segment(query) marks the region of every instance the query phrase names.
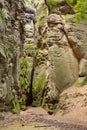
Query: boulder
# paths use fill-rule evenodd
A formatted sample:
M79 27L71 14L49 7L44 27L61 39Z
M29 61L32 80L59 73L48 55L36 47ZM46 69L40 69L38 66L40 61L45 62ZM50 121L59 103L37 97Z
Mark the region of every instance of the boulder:
M49 48L49 60L50 64L49 71L49 79L52 80L50 81L54 83L55 88L55 92L58 91L58 93L62 92L62 91L70 86L77 80L78 76L78 64L77 60L73 54L73 53L72 49L68 47L64 48L58 47L57 45L53 45L53 46ZM51 89L53 89L52 87Z

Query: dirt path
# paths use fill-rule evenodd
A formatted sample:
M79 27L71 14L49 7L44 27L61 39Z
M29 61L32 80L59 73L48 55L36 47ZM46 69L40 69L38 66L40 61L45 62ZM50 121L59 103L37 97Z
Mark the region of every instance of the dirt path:
M9 125L13 122L15 121L15 120L20 122L21 126L26 126L30 123L36 122L40 124L40 125L41 126L37 125L35 126L39 128L41 127L45 127L43 128L51 127L49 128L53 127L56 130L57 127L58 129L59 130L87 130L87 122L86 120L81 122L82 121L77 121L76 117L75 119L74 117L72 121L72 118L71 120L69 119L73 117L72 115L74 114L70 115L67 115L67 114L63 116L61 116L57 113L56 115L48 115L48 113L43 109L39 107L40 108L34 108L30 107L25 111L21 111L19 115L14 114L16 115L14 115L10 113L4 113L5 117L5 119L4 120L0 120L0 126L4 126L2 127ZM41 125L42 122L43 125Z

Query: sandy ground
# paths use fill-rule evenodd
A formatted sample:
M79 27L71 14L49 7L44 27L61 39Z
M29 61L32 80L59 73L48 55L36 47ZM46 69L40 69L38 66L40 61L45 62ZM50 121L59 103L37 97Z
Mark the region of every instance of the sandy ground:
M36 108L28 107L26 111L21 111L19 115L14 115L11 113L3 113L7 115L5 115L5 119L0 121L0 124L2 127L3 128L12 124L15 120L20 122L21 126L22 127L26 128L26 126L30 126L28 125L35 122L37 124L34 127L36 126L38 129L42 130L44 129L39 129L42 127L48 130L52 130L50 129L57 130L55 129L60 130L87 130L87 108L82 109L73 111L72 113L61 115L61 113L57 112L57 113L52 115L48 115L48 114L44 109L40 107ZM1 128L0 126L0 130L4 130L6 129L1 129ZM9 130L11 129L7 129L5 130ZM27 129L30 130L32 129ZM39 122L39 126L38 124ZM15 128L14 130L16 130ZM24 128L23 130L25 130ZM44 125L41 125L42 124Z
M56 129L61 130L87 130L87 85L85 85L85 86L81 88L73 87L69 88L63 92L60 96L60 106L58 110L53 115L49 115L47 112L47 111L40 107L28 107L26 111L21 111L20 114L13 114L9 112L7 113L3 113L5 118L2 120L0 120L0 126L5 126L9 125L16 120L17 121L19 121L22 127L26 127L27 125L33 123L34 121L37 125L38 122L40 125L43 124L42 126L38 126L38 130L39 130L39 127L42 127L48 130L50 129L51 130L51 128L56 130ZM0 128L0 130L4 130L6 129L1 129L1 127ZM48 129L47 129L49 125L50 128ZM27 129L30 130L32 129ZM9 128L8 130L10 130ZM41 128L40 130L42 130Z

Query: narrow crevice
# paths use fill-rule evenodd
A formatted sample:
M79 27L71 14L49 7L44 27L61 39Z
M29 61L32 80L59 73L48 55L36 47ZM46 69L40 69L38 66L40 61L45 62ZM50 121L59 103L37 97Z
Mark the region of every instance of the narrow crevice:
M27 95L27 100L26 105L28 106L32 106L33 100L33 88L34 86L33 85L34 75L36 63L36 49L33 55L33 62L32 67L31 74L30 78L31 77L29 85L29 93ZM33 24L34 26L34 35L33 36L34 40L34 44L37 44L36 31L36 19L34 14Z
M34 75L35 69L35 65L36 59L35 61L36 57L33 58L33 63L31 73L31 78L29 86L29 93L27 95L27 101L26 105L29 106L31 106L33 102L33 85Z

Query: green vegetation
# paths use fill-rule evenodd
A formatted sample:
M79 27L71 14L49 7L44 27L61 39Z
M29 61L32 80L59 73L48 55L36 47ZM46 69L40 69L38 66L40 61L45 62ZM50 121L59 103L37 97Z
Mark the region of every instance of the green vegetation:
M40 14L40 18L41 18L45 17L47 12L46 7L44 7Z
M37 50L36 55L36 60L37 60L41 59L43 55L42 54L39 50Z
M68 5L69 4L73 4L73 0L67 0Z
M7 60L10 58L11 58L11 56L15 54L13 54L15 50L15 48L14 43L11 43L9 41L9 37L7 40L7 37L5 33L7 25L6 26L6 21L9 21L9 18L11 20L10 12L6 9L2 8L4 9L0 9L0 29L2 34L1 37L0 50L0 52L4 59ZM3 2L0 2L0 4L4 5L4 2L6 1L3 0ZM14 37L13 40L12 42L14 41ZM7 3L6 4L7 6Z
M3 16L1 8L0 11L0 28L3 24Z
M73 6L75 10L76 15L75 13L76 18L75 16L77 22L81 20L86 20L87 18L87 0L82 1L84 0L77 0L77 2L76 2L73 0L67 0L67 4L69 4ZM57 6L61 1L62 0L48 0L47 2L49 10L52 12L53 10L54 12Z
M27 57L22 57L20 60L20 94L21 92L20 105L21 109L25 109L26 107L26 103L27 97L26 96L29 91L29 78L30 78L28 65L28 61Z
M32 49L35 49L36 47L35 43L28 43L30 44L25 44L24 48L24 52L27 50L28 51Z
M16 93L16 91L15 88L12 92L13 96L12 103L12 112L15 113L19 113L20 111L20 109L25 110L26 109L26 105L27 95L26 97L28 90L29 92L29 76L28 65L28 61L27 57L22 57L20 60L20 75L19 90L18 90L20 94L19 96L17 91Z
M1 29L5 28L5 21L3 20L7 20L11 18L10 13L5 9L0 9L0 27Z
M1 43L0 45L0 53L6 60L7 57L5 53L5 50L3 45Z
M15 51L15 48L13 44L12 43L8 43L8 46L7 46L4 44L0 44L0 53L6 61L7 60L10 58L11 58L13 52L14 55ZM11 52L12 52L12 53L11 54Z
M43 38L42 40L41 47L42 49L47 47L48 45L48 39L47 38Z
M70 22L70 20L75 16L71 14L66 14L65 17L66 22Z
M83 78L85 77L81 78L79 78L79 80L74 84L78 87L82 87L87 84L87 77Z
M77 21L83 20L87 19L87 13L86 15L87 7L87 0L82 1L84 0L78 0L76 6L75 4L76 17Z
M46 76L45 75L41 75L39 76L35 76L35 79L33 83L34 88L33 89L33 104L31 105L36 106L40 106L43 102L44 90L46 83Z
M37 66L41 64L47 65L46 64L46 59L43 52L39 50L37 50L36 55L36 66ZM43 46L43 45L42 44L42 46Z
M28 59L26 57L22 57L20 60L20 85L22 90L28 90L29 88L29 80L28 67Z
M38 27L40 27L44 25L46 16L47 16L47 8L44 4L42 11L41 9L41 12L38 18L38 24L37 22Z
M20 107L19 100L17 94L15 90L13 90L13 94L12 105L13 109L12 107L12 111L15 115L15 113L19 113L20 111Z
M50 11L54 11L56 7L61 1L62 0L48 0L47 4L48 2L48 6Z
M34 43L28 43L30 44L25 44L24 47L24 51L27 56L30 52L30 54L33 56L34 55L36 47L36 44ZM31 53L32 53L33 54L31 54Z
M77 1L74 5L75 10L76 14L76 20L77 22L81 20L86 20L87 18L87 13L86 15L87 11L87 0L82 1L84 0L77 0ZM73 4L75 2L72 0L67 0L68 5L69 4Z
M27 96L26 97L27 90L26 92L22 91L21 97L19 101L20 105L20 109L22 110L26 110L26 106Z

